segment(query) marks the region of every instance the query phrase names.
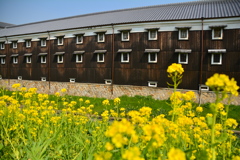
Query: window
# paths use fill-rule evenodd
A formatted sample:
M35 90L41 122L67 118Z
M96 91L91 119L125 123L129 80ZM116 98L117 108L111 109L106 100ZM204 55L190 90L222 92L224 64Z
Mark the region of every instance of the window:
M102 53L98 53L97 56L97 62L104 62L104 54Z
M192 27L176 27L174 28L178 29L178 39L181 40L188 40L189 36L189 29Z
M98 33L98 42L105 42L105 33Z
M5 64L5 57L0 57L1 63L1 64Z
M129 62L129 53L121 53L121 61L122 63L126 63Z
M75 79L77 78L69 78L71 83L75 83Z
M47 60L45 55L42 55L41 58L41 63L46 63Z
M223 39L223 30L226 26L227 28L227 25L221 25L217 26L210 26L208 27L212 29L212 39L215 40Z
M157 40L157 30L155 29L153 30L149 30L148 33L148 39L151 40Z
M130 39L129 35L129 31L122 31L121 33L122 41L129 41Z
M222 53L226 53L226 49L208 49L208 53L211 53L211 64L214 65L221 65L222 63Z
M63 63L63 55L57 55L57 63Z
M76 35L76 43L78 44L82 44L83 42L83 35Z
M30 48L31 46L31 40L25 40L26 46L26 48Z
M12 48L15 48L13 49L17 48L17 41L13 41L12 44Z
M2 42L0 44L0 49L5 49L5 44L6 43Z
M214 65L221 65L222 63L222 54L220 53L216 54L218 53L213 53L211 56L211 64Z
M157 63L157 53L148 53L148 63Z
M57 37L58 45L63 45L64 42L64 38L62 37Z
M81 63L82 61L82 54L76 54L76 61L77 63Z
M105 79L105 84L112 84L112 80L110 79Z
M179 40L188 40L188 29L186 28L181 28L183 29L179 29Z
M188 54L186 53L179 53L178 56L178 63L183 64L188 64Z
M13 58L12 61L13 59L13 64L17 64L18 62L18 57L16 56L11 58Z
M46 81L46 77L41 77L41 81Z
M213 28L212 31L212 39L222 39L223 37L223 29L221 28Z
M148 86L151 87L157 87L157 83L159 82L152 81L148 81Z
M26 63L31 63L31 56L26 56Z
M42 38L41 41L41 47L46 47L46 38Z

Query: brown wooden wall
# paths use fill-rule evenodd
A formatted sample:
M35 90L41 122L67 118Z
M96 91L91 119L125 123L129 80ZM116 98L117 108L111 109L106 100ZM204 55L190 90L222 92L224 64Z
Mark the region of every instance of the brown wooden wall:
M5 65L0 64L0 74L4 78L16 79L18 76L22 76L24 80L40 80L41 77L45 77L49 80L48 72L50 69L50 81L69 81L69 78L76 78L76 82L91 83L104 83L104 79L112 79L112 35L106 34L104 43L97 43L97 36L84 36L83 44L76 44L76 38L65 38L62 46L57 46L57 40L52 40L47 43L47 47L40 47L40 41L31 41L31 48L26 48L24 42L18 43L17 49L12 49L12 45L5 45L5 50L0 50L0 54L7 54ZM152 41L148 41L148 32L134 33L130 33L130 41L125 42L121 41L121 34L114 34L114 84L131 85L147 85L148 81L158 81L158 87L167 87L166 82L170 82L166 72L168 66L178 62L178 54L175 53L175 49L191 49L192 51L189 55L188 64L183 64L184 72L183 82L178 88L193 89L198 89L200 77L201 41L201 31L189 31L189 40L178 40L178 31L168 32L158 32L158 40ZM204 31L204 40L203 44L204 48L203 52L202 83L205 83L207 79L215 73L223 73L235 78L240 85L240 29L232 29L230 30L224 30L224 35L223 40L212 40L211 35L211 30ZM222 61L222 65L211 65L211 54L208 53L208 49L226 49L228 53L223 53ZM144 49L161 49L157 56L157 63L148 63L148 54L144 53ZM117 53L118 49L132 49L129 63L121 63L121 54ZM105 54L105 63L97 63L97 55L93 53L96 50L108 50ZM83 59L83 63L76 63L73 51L84 50ZM39 53L48 53L48 59L50 56L50 65L46 64L41 64L40 60ZM57 52L65 52L64 57L64 63L58 64L54 54ZM24 61L24 53L32 53L32 63L28 64ZM19 53L18 60L18 64L13 64L10 55Z

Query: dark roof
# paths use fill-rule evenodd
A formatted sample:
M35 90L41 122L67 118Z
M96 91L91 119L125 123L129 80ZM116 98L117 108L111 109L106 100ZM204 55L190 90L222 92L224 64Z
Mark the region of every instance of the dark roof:
M7 23L3 22L0 22L0 29L2 29L9 26L13 26L14 24Z
M189 2L159 5L127 9L102 12L87 14L76 16L57 19L26 24L13 26L0 30L0 37L13 35L17 35L49 31L69 29L77 28L81 28L114 24L134 23L143 22L168 21L173 20L181 20L200 19L201 17L208 18L214 18L233 17L240 16L240 0L210 0L206 1L195 1Z

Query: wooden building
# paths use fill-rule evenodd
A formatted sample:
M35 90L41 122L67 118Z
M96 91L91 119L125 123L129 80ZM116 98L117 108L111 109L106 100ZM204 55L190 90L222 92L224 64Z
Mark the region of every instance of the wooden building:
M171 63L181 63L185 71L182 84L178 87L186 89L198 89L200 84L204 84L209 77L216 73L223 73L235 78L240 85L240 0L231 0L205 1L207 0L182 3L170 4L128 9L88 14L71 17L13 26L7 27L0 29L0 74L3 79L15 79L52 81L67 82L69 81L83 83L107 83L123 85L134 85L158 87L167 87L166 82L171 80L167 77L166 69Z

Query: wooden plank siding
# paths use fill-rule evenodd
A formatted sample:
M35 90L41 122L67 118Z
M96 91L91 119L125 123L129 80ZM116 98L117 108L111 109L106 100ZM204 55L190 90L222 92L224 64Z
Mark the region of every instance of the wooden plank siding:
M46 77L49 81L48 72L50 67L50 81L68 82L70 78L76 78L76 82L87 83L104 83L104 79L112 79L112 34L105 34L105 42L101 43L97 42L97 35L89 36L83 36L83 44L76 44L76 38L64 38L64 45L57 45L57 39L50 40L50 46L47 40L47 47L41 47L40 41L31 41L31 48L26 48L25 42L18 42L17 49L13 49L11 44L6 44L4 49L0 50L0 54L7 54L6 60L6 64L0 64L0 74L4 78L16 79L18 76L22 76L24 80L40 80L41 77ZM178 63L178 53L175 53L175 49L190 49L193 51L189 55L188 60L188 64L183 64L184 71L183 81L178 88L191 89L198 89L200 76L201 42L201 30L192 32L190 28L188 40L178 40L178 30L174 31L170 31L158 32L158 36L157 40L148 40L148 32L138 32L130 33L130 41L121 41L121 33L114 34L114 84L129 85L141 85L146 86L149 81L158 81L158 87L167 87L166 82L171 82L166 73L167 67L173 63ZM202 83L205 83L207 79L215 73L223 73L235 78L240 83L240 29L229 29L223 31L223 40L212 40L211 30L204 30L204 37L203 44L204 48L203 52ZM222 54L222 65L211 65L211 55L207 49L226 49L227 52ZM161 49L157 56L157 63L148 63L148 54L144 53L145 49ZM119 49L132 49L129 63L121 63L121 53L117 53ZM107 50L104 58L104 62L97 62L97 54L93 52L96 50ZM76 63L74 51L83 51L83 63ZM44 64L41 63L39 53L48 53L47 60L50 58L50 66L48 66L48 62ZM57 56L53 55L57 52L65 52L63 63L57 63ZM24 54L32 52L32 62L29 64L26 63ZM12 64L11 54L18 54L18 64Z

